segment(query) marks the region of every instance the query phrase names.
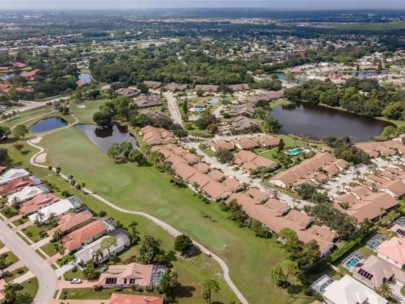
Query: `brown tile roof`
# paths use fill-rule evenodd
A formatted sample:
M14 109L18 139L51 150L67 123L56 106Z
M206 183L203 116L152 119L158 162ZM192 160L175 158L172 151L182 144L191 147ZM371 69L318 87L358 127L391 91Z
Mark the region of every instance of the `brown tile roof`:
M224 173L216 169L213 170L208 173L208 176L215 180L216 181L221 181L226 177Z
M120 294L113 293L108 301L108 304L164 304L164 298L155 296L134 295L130 295Z
M195 168L201 173L206 174L210 171L211 167L208 164L201 162L196 164L195 163L194 168Z
M58 225L56 229L56 230L60 230L62 232L68 231L75 228L83 225L92 221L93 217L92 213L86 210L81 212L77 213L72 212L62 216L58 221Z
M143 287L150 286L152 282L153 265L144 265L137 263L130 263L132 264L120 265L109 265L107 272L102 273L97 284L102 286L107 285L106 280L109 278L117 278L117 285L124 285L124 280L127 279L127 283L129 286L129 279L135 279L135 284Z
M214 200L225 199L230 196L230 191L222 184L216 181L211 181L204 186L203 186L201 190Z
M177 175L182 179L185 181L186 181L195 174L199 172L198 170L192 167L185 163L180 163L182 164L177 165L174 170Z
M269 197L270 196L266 193L262 191L255 188L249 188L249 189L246 193L246 194L254 199L258 202L261 203L266 201Z
M63 237L62 241L66 249L70 251L80 248L84 244L92 241L96 238L106 233L107 230L104 224L100 220L96 220L74 231Z
M264 205L264 206L272 211L273 211L274 215L277 216L282 216L284 215L291 210L291 207L287 204L280 201L276 199L268 199Z
M238 181L232 178L226 178L222 183L226 188L227 190L231 192L235 192L239 191L242 187L242 184Z
M55 195L51 193L42 193L37 195L32 199L21 204L20 208L20 212L24 214L27 214L32 213L42 208L52 204L60 200L60 198Z
M284 217L287 219L295 223L300 227L303 229L307 228L313 221L313 219L308 215L304 213L297 210L292 210Z
M141 129L141 135L142 135L145 142L149 145L158 145L170 143L174 143L175 141L173 132L162 128L156 128L151 126L147 126Z
M187 181L188 182L192 185L196 184L198 188L201 188L205 186L209 183L215 180L211 179L208 175L197 172L195 174L190 177Z

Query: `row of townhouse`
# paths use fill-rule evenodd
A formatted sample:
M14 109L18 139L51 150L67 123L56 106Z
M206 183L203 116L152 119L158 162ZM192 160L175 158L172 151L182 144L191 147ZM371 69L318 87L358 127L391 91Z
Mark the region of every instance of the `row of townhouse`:
M314 240L319 244L321 255L324 256L328 255L335 246L334 242L338 239L337 234L326 227L314 224L314 219L303 212L293 209L287 204L277 199L271 198L265 193L252 187L244 193L237 193L232 195L228 198L227 203L235 201L239 204L249 217L260 222L270 230L278 234L283 228L288 228L295 231L300 241L304 244Z
M266 134L257 134L247 137L243 137L241 138L237 137L225 139L214 140L210 140L206 142L207 147L214 152L218 152L218 149L223 149L231 151L236 149L241 150L249 150L261 147L272 148L278 146L280 142L280 138Z
M367 154L372 158L374 158L382 156L390 156L398 154L404 154L405 152L405 147L402 141L402 137L400 137L389 141L379 142L374 142L360 143L355 145L355 146L363 151Z
M205 163L201 161L199 157L176 145L168 144L170 145L152 147L152 151L159 151L164 157L166 163L168 163L178 177L200 191L211 199L216 200L226 199L228 197L233 193L243 189L243 185L237 180L228 177L220 171L216 169L211 169L211 167Z
M270 182L275 185L284 188L291 188L306 183L306 184L317 185L326 182L329 178L337 175L348 167L349 163L343 159L338 159L328 152L317 153L313 158L304 160L299 164L279 173L270 179Z

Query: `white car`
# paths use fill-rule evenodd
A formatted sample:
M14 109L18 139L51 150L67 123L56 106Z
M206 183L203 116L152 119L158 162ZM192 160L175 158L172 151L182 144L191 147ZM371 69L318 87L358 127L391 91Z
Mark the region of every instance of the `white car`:
M74 278L70 280L70 283L73 284L81 284L82 282L82 280L78 278Z

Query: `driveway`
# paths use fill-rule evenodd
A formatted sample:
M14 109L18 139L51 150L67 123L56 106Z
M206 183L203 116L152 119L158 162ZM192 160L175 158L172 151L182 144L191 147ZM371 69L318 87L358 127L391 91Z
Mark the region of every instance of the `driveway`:
M0 239L30 270L38 280L39 284L39 289L32 304L41 304L50 303L52 300L57 287L57 279L54 270L28 245L12 230L2 221L0 221Z
M183 128L183 124L181 115L177 105L177 101L175 96L174 96L172 92L167 92L162 95L167 99L168 107L168 108L170 112L172 120L175 124L181 125Z

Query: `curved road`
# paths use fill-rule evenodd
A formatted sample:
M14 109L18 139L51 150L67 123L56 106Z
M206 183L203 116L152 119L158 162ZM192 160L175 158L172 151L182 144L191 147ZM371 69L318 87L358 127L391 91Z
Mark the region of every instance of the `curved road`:
M146 218L150 220L159 226L171 235L171 236L175 237L183 233L173 227L157 218L147 213L134 211L125 209L119 207L88 189L84 187L83 191L88 194L92 196L101 202L116 210L120 212L141 216ZM247 300L233 282L229 274L229 269L225 262L218 256L209 250L199 243L195 241L192 242L205 254L210 256L219 264L223 271L224 280L235 294L239 300L243 304L248 304ZM35 163L37 156L44 152L44 148L41 147L35 144L29 139L28 144L33 147L39 149L39 152L33 155L30 160L30 164L34 166L44 168L48 168L47 166ZM78 122L76 116L76 121L72 124L63 128L52 131L43 135L42 136L59 131L65 128L67 128L73 125ZM62 174L59 175L64 179L68 181L68 177Z
M48 263L43 259L12 230L4 222L0 221L0 238L5 245L25 264L36 277L39 283L39 289L32 303L37 304L51 303L55 292L57 288L57 280L56 273Z

